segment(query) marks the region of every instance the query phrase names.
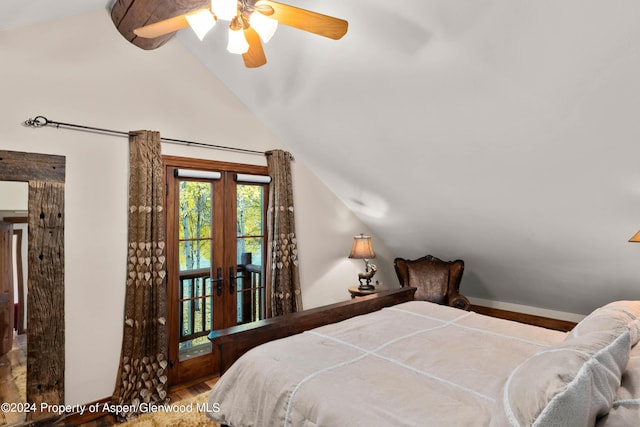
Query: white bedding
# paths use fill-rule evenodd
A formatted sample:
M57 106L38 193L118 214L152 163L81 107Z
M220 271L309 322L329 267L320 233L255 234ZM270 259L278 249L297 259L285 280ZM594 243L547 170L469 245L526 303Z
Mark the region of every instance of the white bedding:
M209 407L217 410L207 414L217 422L235 427L250 426L346 426L489 426L493 408L510 373L523 362L539 351L562 342L567 334L533 326L493 318L427 302L412 301L263 345L252 350L239 359L220 379L211 392Z

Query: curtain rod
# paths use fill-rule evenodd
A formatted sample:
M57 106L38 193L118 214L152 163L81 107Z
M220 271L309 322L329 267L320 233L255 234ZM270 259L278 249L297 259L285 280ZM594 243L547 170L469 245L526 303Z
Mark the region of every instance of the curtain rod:
M54 126L58 128L62 127L95 133L115 135L129 137L129 132L113 130L81 125L59 122L50 120L43 116L37 116L33 119L30 118L23 122L23 125L34 128L40 128L48 126ZM160 140L167 143L201 147L238 152L257 155L267 155L268 153L255 150L223 146L191 141L161 137Z

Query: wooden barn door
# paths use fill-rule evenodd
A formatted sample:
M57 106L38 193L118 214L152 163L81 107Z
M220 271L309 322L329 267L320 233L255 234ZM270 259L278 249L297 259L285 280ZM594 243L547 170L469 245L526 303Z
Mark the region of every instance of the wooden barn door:
M11 350L13 342L14 314L13 279L13 229L12 224L0 220L0 357Z

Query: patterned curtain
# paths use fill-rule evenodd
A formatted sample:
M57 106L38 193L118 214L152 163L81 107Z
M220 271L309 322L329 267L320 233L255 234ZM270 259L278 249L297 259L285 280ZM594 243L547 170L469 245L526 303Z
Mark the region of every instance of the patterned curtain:
M290 153L280 150L266 152L269 174L272 178L269 196L268 219L269 270L268 277L271 300L271 313L272 317L302 310L302 304L298 266L297 247L297 238L295 232L295 222L291 172L291 157Z
M128 252L123 338L120 364L112 402L130 409L117 414L120 418L129 419L139 415L140 411L135 409L140 403L163 404L168 402L167 389L167 373L168 369L166 323L165 215L163 204L163 193L164 189L160 137L159 132L145 131L130 132L129 141L130 148Z

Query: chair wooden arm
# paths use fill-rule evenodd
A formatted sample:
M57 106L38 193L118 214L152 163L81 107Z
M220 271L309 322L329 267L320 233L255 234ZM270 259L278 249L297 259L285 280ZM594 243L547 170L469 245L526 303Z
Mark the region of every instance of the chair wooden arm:
M450 295L448 304L449 306L457 308L468 311L470 308L470 302L466 296L460 294L456 294L454 295Z

